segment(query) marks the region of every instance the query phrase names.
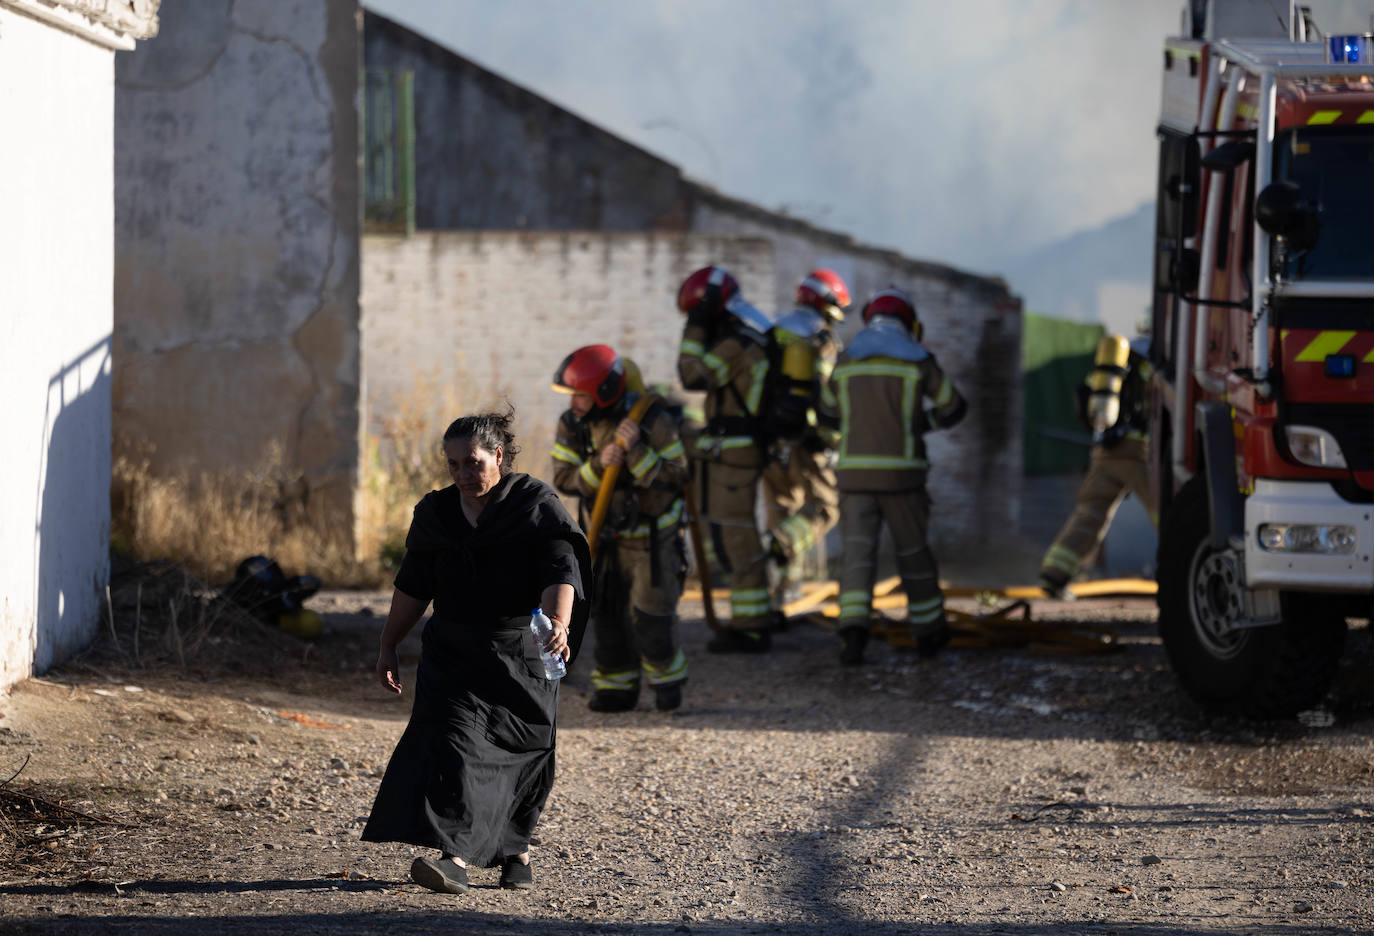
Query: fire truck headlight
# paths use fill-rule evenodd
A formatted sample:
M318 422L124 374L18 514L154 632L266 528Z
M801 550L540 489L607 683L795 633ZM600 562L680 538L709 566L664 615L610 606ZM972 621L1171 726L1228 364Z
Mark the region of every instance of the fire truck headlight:
M1359 539L1354 526L1342 525L1304 524L1264 524L1259 527L1258 535L1260 546L1268 552L1312 553L1334 555L1352 554L1355 550Z
M1329 431L1315 427L1289 425L1284 430L1289 450L1294 459L1303 464L1316 467L1331 468L1347 468L1346 462L1339 444Z

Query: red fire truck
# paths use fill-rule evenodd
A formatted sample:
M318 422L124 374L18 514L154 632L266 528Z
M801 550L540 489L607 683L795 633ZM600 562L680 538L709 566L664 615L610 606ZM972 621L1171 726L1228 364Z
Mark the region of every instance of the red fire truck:
M1258 717L1285 716L1320 704L1336 671L1350 617L1369 617L1374 599L1374 35L1322 36L1305 8L1290 4L1288 24L1275 16L1273 4L1194 0L1184 18L1191 35L1167 40L1164 57L1153 312L1152 481L1161 517L1157 570L1160 632L1170 661L1187 693L1209 710ZM1287 34L1265 35L1277 23Z

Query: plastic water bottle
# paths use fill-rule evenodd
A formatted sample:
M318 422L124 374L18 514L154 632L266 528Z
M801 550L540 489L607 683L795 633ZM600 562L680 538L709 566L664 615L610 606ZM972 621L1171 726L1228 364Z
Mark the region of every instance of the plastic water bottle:
M542 662L546 678L550 680L560 679L566 675L566 666L561 654L554 654L544 648L554 632L553 623L540 607L531 611L530 629Z

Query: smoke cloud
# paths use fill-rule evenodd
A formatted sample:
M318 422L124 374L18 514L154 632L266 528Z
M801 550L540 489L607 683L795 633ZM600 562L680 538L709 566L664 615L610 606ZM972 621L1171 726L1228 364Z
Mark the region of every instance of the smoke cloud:
M680 166L689 175L732 195L916 256L993 274L1019 254L1133 211L1153 197L1162 41L1180 31L1182 0L944 0L813 0L693 0L540 0L495 4L474 0L370 0L365 4ZM1370 2L1314 2L1319 23L1352 31L1368 29ZM1273 0L1286 18L1287 0Z

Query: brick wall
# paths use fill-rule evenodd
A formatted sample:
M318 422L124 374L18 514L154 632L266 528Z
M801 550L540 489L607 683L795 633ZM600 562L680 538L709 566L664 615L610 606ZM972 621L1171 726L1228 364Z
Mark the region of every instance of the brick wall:
M517 439L523 450L516 468L549 480L553 431L568 399L550 389L552 374L565 355L583 344L605 343L637 361L648 382L676 381L676 361L683 320L673 303L678 285L693 269L721 261L738 276L747 292L760 293L773 278L772 245L754 238L649 234L474 232L422 232L410 238L367 236L363 238L362 311L363 378L367 431L376 438L398 425L421 427L437 442L444 426L456 416L510 403L517 409ZM449 482L437 476L435 487Z

